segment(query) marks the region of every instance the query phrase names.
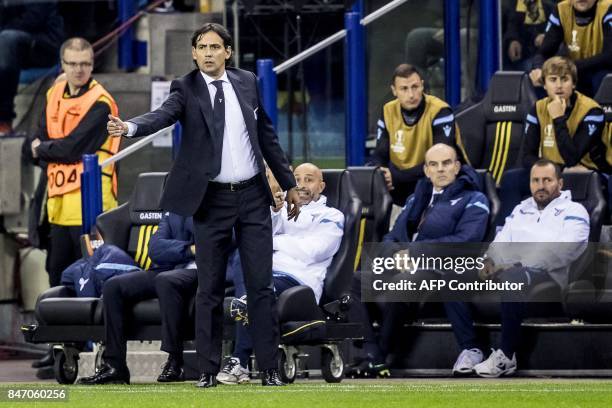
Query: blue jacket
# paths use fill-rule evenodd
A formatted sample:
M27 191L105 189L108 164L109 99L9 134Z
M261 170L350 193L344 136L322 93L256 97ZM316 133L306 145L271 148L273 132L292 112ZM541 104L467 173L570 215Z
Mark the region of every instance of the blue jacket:
M485 195L480 192L480 182L479 175L469 166L463 165L457 179L450 185L445 188L441 196L427 214L420 227L418 228L422 215L429 205L432 196L433 186L430 180L426 178L419 180L413 194L409 197L392 230L383 237L383 242L411 242L414 233L418 232L415 242L432 243L459 242L481 242L486 232L489 213L489 204Z
M96 249L91 257L79 259L63 271L61 277L61 284L70 287L74 289L78 297L100 297L102 292L102 287L105 281L111 277L140 269L136 264L133 258L116 246L108 244L104 244Z
M148 252L151 259L154 264L150 269L154 271L164 271L183 268L195 259L190 247L194 244L193 222L192 217L185 217L172 213L165 213L161 220L157 231L152 236L149 242Z
M132 258L121 249L113 245L105 244L95 250L91 257L81 259L72 264L62 273L61 284L74 288L78 297L101 297L103 283L111 277L140 269ZM150 239L148 252L154 264L149 270L159 272L183 268L195 259L190 248L194 243L193 230L193 222L191 217L184 217L166 212L161 220L157 231Z

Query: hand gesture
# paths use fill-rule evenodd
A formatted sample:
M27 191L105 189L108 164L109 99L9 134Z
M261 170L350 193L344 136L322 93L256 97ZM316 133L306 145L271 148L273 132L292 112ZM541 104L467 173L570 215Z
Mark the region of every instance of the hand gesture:
M296 187L292 187L287 193L285 199L287 203L288 216L288 220L292 219L296 220L299 215L300 209L300 204L301 200L300 200L298 191L297 191Z
M558 118L564 115L566 108L566 103L565 99L557 95L555 95L552 101L549 101L547 108L548 112L552 119Z
M386 184L389 191L393 190L394 188L392 180L392 176L390 171L389 168L385 167L381 167L379 168L383 171Z
M541 33L537 35L534 40L534 44L536 48L540 48L543 42L545 35L544 33Z
M31 144L31 148L32 156L34 159L38 158L38 154L37 149L38 147L41 143L40 139L36 138L37 139L32 140Z
M107 123L107 130L110 136L114 137L118 137L127 135L128 127L126 123L119 118L109 114L108 116L109 120Z
M520 42L515 40L514 40L509 44L508 51L508 56L510 60L510 61L514 62L520 60L522 56L522 47Z
M272 209L275 213L279 211L283 208L284 204L284 193L281 191L279 191L273 194L275 205Z
M529 76L534 87L540 87L543 85L542 80L542 70L538 68L531 71L530 70Z

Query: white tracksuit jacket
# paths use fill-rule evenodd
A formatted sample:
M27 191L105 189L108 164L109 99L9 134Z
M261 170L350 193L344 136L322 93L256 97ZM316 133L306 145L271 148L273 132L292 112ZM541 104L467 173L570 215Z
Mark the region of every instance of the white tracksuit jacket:
M531 197L521 202L506 219L503 228L496 236L486 255L497 264L513 264L520 263L526 267L541 269L547 271L554 280L563 288L567 287L569 265L579 257L586 248L590 232L589 214L581 204L571 201L571 191L561 191L561 195L549 203L542 211L538 210L535 200ZM521 245L510 245L502 243L534 243Z
M327 269L340 246L344 225L344 216L339 210L326 206L326 197L321 195L317 201L301 207L297 221L287 220L287 211L285 206L278 212L272 212L273 246L273 271L288 274L299 282L312 288L315 294L317 302L319 302L322 292Z

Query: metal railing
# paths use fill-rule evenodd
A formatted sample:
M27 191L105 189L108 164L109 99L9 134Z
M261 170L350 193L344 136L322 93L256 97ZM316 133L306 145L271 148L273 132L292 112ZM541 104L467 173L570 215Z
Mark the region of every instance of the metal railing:
M95 224L97 216L102 213L103 209L102 202L101 169L127 157L149 144L157 137L173 127L169 126L136 142L107 159L98 165L98 156L95 154L89 154L83 155L83 172L81 176L82 231L84 235L91 232L92 228Z
M367 111L365 43L365 27L408 1L406 0L394 0L362 18L360 13L352 12L345 13L345 28L272 68L273 60L266 59L258 60L257 65L264 102L264 107L276 126L278 119L276 92L277 75L284 72L320 51L345 38L345 85L346 137L345 148L347 165L363 165L365 158L364 150L367 130ZM455 0L445 0L445 33L446 89L447 100L453 107L459 104L461 87L460 78L461 74L460 69L461 64L459 24L459 2Z

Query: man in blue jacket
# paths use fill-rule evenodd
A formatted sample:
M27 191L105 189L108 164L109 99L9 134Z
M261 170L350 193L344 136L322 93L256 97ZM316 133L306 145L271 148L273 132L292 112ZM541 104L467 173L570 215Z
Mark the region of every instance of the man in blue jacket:
M116 276L105 282L103 289L105 332L106 346L103 355L106 364L94 375L80 379L79 384L89 385L115 383L129 383L130 376L126 361L125 314L136 302L159 297L162 328L162 344L161 349L170 355L158 379L159 382L183 381L183 340L181 336L184 320L187 315L188 300L194 295L197 288L197 275L195 263L195 249L193 233L193 222L191 217L184 217L171 213L165 213L156 232L150 239L148 253L154 265L148 270L133 272Z
M426 176L417 183L414 193L409 197L392 230L384 237L380 256L393 256L397 249L394 243L448 243L481 242L485 235L489 213L489 204L487 198L480 190L479 176L472 168L459 162L454 148L444 144L436 144L425 153L424 171ZM388 342L391 337L402 304L390 303L386 307L381 332L381 345L377 344L364 303L357 303L352 309L353 319L362 322L365 330L364 345L367 357L362 363L354 367L349 373L356 376L389 375L384 364ZM360 300L361 290L361 278L358 274L353 283L353 296Z

